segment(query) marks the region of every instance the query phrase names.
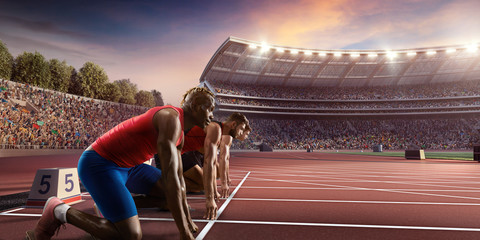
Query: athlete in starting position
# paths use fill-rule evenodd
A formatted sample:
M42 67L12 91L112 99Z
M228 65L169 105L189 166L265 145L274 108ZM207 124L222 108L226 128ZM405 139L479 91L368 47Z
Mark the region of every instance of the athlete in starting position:
M214 103L213 94L205 88L192 88L184 97L182 108L177 108L172 106L156 107L149 110L145 113L127 120L121 123L96 140L80 157L78 165L78 171L81 180L105 218L100 218L80 211L65 204L59 199L55 197L50 198L45 205L43 213L34 230L27 231L27 239L50 239L58 228L64 223L70 223L101 239L142 239L142 233L136 207L130 192L148 194L165 200L161 208L168 207L172 214L182 239L193 239L193 233L198 231L198 227L192 221L186 200L185 185L182 175L181 152L184 142L183 129L189 129L196 125L203 128L210 124L213 117ZM159 170L143 163L158 153L162 168L160 180L158 176Z
M184 177L188 191L199 191L204 190L206 199L206 212L205 217L208 219L215 219L217 215L217 206L214 200L222 196L228 196L229 189L227 181L226 164L227 156L229 156L228 150L230 147L232 139L242 136L249 123L247 118L243 114L237 113L232 113L225 122L211 122L208 126L203 129L197 126L185 132L185 145L182 151L183 153L182 158L184 169ZM219 173L221 180L222 190L222 194L218 194L216 182L217 149L220 145L220 150ZM203 153L203 155L196 152L195 151Z
M231 184L231 179L229 173L230 148L234 139L229 135L222 135L221 143L220 147L219 162L220 163L218 169L219 169L218 174L220 175L221 185L221 190L220 195L224 198L228 197L229 193L229 187ZM241 141L243 141L247 139L251 131L251 128L249 124L247 124L244 131L242 135L236 138ZM182 158L183 161L183 155Z

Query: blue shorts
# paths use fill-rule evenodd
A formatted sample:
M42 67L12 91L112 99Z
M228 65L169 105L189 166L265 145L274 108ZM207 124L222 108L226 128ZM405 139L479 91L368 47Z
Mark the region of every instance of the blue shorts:
M161 177L161 171L158 169L149 165L141 164L131 168L124 168L120 167L113 162L104 158L94 151L85 151L79 159L78 168L79 178L96 203L98 208L105 218L115 223L137 215L136 207L133 199L131 193L144 194L148 194L152 189L154 185Z

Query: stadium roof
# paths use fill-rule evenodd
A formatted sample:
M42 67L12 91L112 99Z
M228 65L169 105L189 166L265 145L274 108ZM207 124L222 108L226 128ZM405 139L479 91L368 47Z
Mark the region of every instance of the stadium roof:
M351 86L387 86L438 83L480 79L480 57L479 44L449 46L425 48L387 50L329 50L311 49L269 45L230 36L218 49L212 57L201 76L200 82L213 80L223 82L250 84L307 87L319 87L330 86L334 87Z

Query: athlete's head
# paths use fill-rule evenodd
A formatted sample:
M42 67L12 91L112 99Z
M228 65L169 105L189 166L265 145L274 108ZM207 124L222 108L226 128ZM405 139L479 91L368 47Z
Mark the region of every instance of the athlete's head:
M213 111L215 108L214 94L206 88L202 87L194 87L185 93L182 100L181 105L184 110L186 114L190 114L193 118L194 124L202 128L206 127L213 119Z
M237 139L242 141L248 138L248 137L251 132L251 128L249 124L247 124L244 131L243 130L243 134L238 137L237 138Z
M233 138L237 138L241 136L246 127L249 123L249 122L245 115L244 115L240 113L234 113L230 115L226 121L228 126L230 127L229 135L233 137Z

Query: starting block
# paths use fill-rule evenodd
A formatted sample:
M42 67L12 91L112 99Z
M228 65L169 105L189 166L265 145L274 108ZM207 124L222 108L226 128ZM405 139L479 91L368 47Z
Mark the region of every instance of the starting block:
M49 197L56 196L68 204L73 204L82 201L77 168L50 168L48 169L38 169L28 197L26 206L31 207L43 207Z

